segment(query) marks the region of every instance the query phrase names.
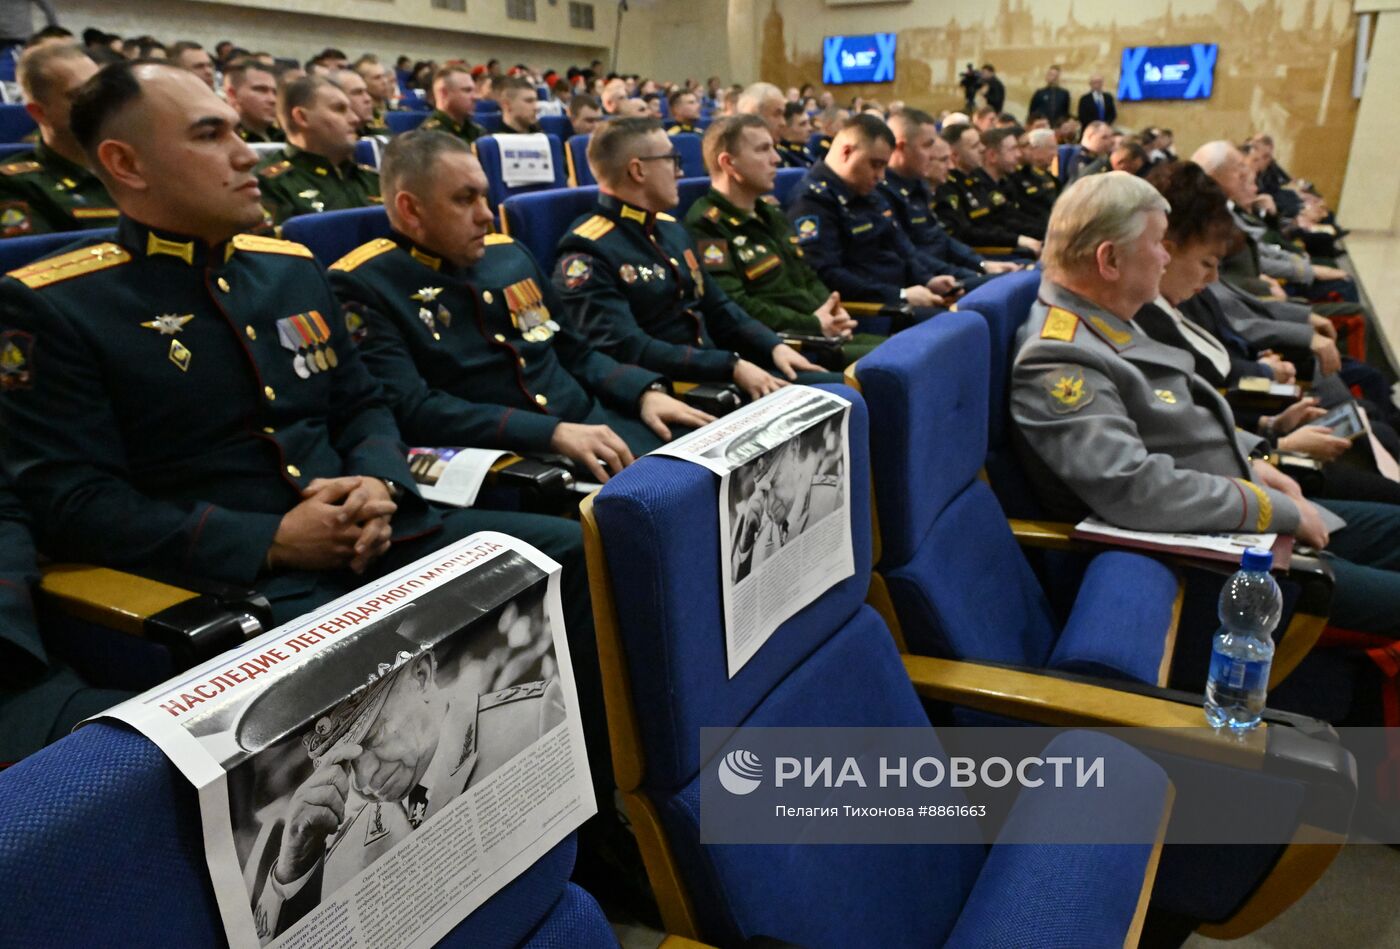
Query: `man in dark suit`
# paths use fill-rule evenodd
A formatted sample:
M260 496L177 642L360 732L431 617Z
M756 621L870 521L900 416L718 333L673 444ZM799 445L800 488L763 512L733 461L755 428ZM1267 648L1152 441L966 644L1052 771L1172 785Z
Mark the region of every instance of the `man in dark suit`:
M984 64L981 71L982 75L982 90L986 105L999 114L1003 111L1005 99L1005 89L1003 84L996 74L995 66L989 64Z
M1096 74L1089 78L1090 91L1081 96L1078 103L1077 116L1081 125L1086 127L1092 122L1101 121L1113 126L1117 118L1116 103L1113 95L1103 91L1104 77Z
M1070 97L1067 91L1059 86L1060 70L1059 65L1052 65L1046 72L1046 85L1034 93L1029 105L1028 114L1038 114L1048 119L1053 128L1062 120L1070 115Z

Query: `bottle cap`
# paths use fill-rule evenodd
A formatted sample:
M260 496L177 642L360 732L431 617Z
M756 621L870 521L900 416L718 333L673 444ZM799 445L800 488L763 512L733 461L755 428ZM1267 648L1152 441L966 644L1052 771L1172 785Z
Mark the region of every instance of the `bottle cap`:
M1271 550L1262 548L1248 548L1242 556L1241 568L1246 571L1252 571L1267 572L1271 570L1273 558Z

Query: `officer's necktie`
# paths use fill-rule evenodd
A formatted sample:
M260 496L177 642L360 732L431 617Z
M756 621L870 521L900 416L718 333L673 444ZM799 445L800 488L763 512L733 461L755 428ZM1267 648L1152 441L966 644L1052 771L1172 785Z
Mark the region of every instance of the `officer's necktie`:
M1103 101L1101 93L1095 92L1094 97L1099 119L1103 120L1105 116Z

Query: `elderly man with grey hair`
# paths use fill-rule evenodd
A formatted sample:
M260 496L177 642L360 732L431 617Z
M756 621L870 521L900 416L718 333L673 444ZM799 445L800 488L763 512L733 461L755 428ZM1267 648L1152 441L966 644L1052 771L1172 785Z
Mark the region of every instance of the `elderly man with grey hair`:
M782 135L785 123L784 112L786 100L782 92L776 85L765 82L756 82L744 89L739 98L736 109L738 114L752 114L761 118L776 141L782 141ZM797 156L779 149L779 156L782 162L782 167L808 167L807 163L800 160Z
M1324 506L1305 499L1297 483L1271 465L1267 441L1237 429L1231 407L1209 382L1195 372L1195 360L1182 350L1155 341L1132 324L1137 313L1156 298L1169 256L1163 245L1169 206L1152 185L1130 174L1114 171L1077 181L1062 194L1053 211L1042 260L1046 271L1012 370L1011 409L1029 478L1050 515L1075 521L1088 512L1122 528L1155 531L1287 533L1324 553L1337 578L1329 619L1335 625L1391 637L1400 633L1400 515L1393 505L1329 500Z

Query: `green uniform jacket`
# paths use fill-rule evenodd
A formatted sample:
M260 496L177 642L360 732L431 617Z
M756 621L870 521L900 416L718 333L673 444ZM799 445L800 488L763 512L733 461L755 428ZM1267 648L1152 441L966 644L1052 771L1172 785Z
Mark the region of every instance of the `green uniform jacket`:
M448 115L440 110L434 110L419 127L420 129L442 131L455 135L467 143L472 144L479 138L487 134L483 127L469 117L459 124Z
M122 218L115 242L91 244L15 271L0 283L0 346L5 375L0 391L0 434L5 440L2 458L34 520L39 547L55 558L193 574L246 585L257 579L280 521L312 479L358 474L390 480L405 488L392 522L396 541L437 529L439 517L417 496L392 414L351 342L326 277L308 249L298 244L244 234L214 248Z
M563 311L551 284L525 248L504 235L488 235L485 257L471 269L459 269L397 235L363 245L332 266L330 277L365 361L384 387L405 438L414 445L497 447L520 451L547 450L558 422L593 422L599 401L625 415L635 416L642 393L661 376L622 364L588 346L559 315Z
M267 158L259 167L257 172L264 205L277 225L296 215L363 207L381 203L378 173L372 167L348 161L336 166L322 156L289 145Z
M805 260L796 235L781 208L765 201L758 201L752 214L740 210L713 187L690 207L684 223L695 239L702 265L725 293L749 314L776 331L823 336L821 324L813 312L827 301L830 292ZM852 361L883 341L879 336L860 334L842 348Z
M277 125L270 125L265 132L260 133L253 130L240 123L237 127L237 132L243 141L253 143L278 143L285 142L285 136L282 130Z
M111 227L115 224L119 213L102 182L87 169L66 159L39 142L31 153L15 155L0 166L0 238Z
M670 215L651 213L628 205L609 195L600 195L594 214L582 216L560 242L559 259L553 278L570 321L598 348L622 362L634 364L678 380L730 381L736 353L766 368L772 367L771 353L780 341L773 331L744 312L702 268L688 231Z

